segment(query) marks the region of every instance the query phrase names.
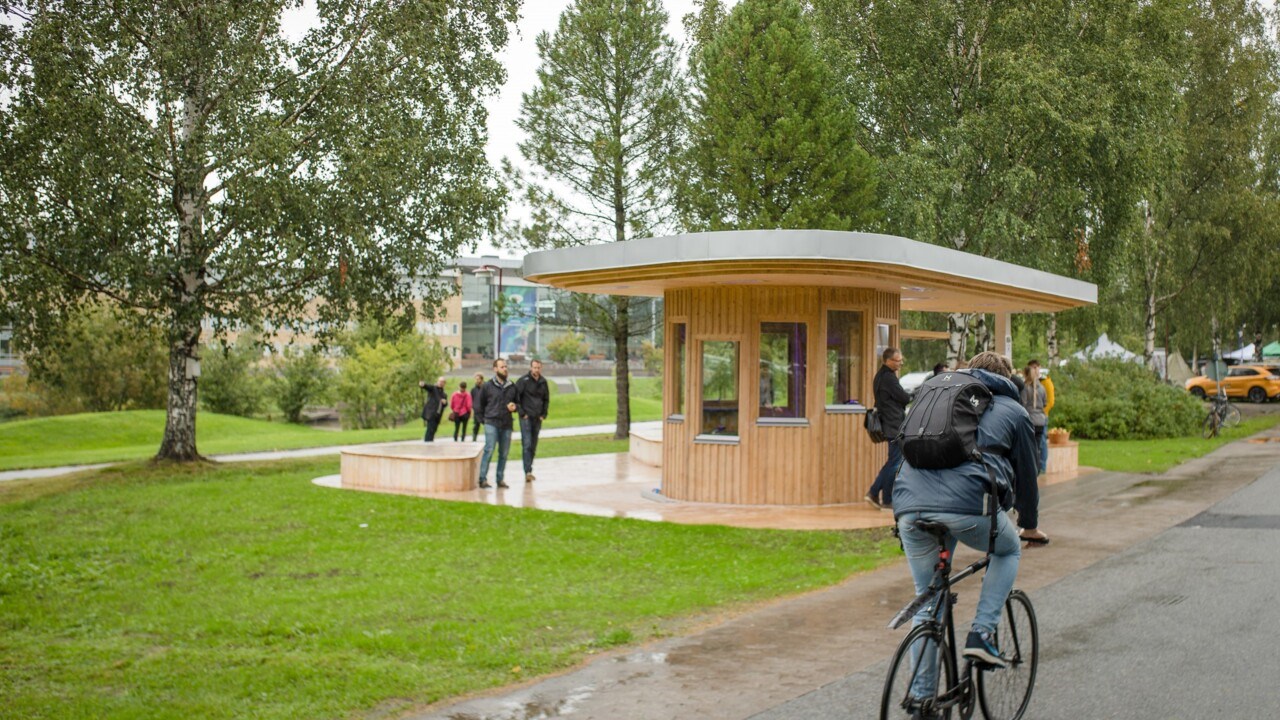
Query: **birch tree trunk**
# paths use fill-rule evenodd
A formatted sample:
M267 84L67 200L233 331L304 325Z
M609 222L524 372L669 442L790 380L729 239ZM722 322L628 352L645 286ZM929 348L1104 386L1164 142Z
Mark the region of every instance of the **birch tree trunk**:
M958 362L967 358L965 354L968 332L967 315L963 313L950 313L948 317L948 346L946 359L948 368L954 369L958 366Z
M1046 339L1046 344L1048 356L1047 361L1048 365L1051 369L1059 367L1059 348L1057 330L1056 313L1050 313Z

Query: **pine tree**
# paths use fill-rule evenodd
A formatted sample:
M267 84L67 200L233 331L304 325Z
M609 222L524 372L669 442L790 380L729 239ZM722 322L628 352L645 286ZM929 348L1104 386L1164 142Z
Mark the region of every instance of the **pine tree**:
M689 129L690 141L686 166L689 172L681 186L680 204L685 224L692 229L809 228L843 230L866 228L877 216L875 170L872 160L857 142L855 119L846 104L831 91L832 80L818 52L808 20L797 0L742 0L715 29L715 35L701 45L694 63L696 98Z

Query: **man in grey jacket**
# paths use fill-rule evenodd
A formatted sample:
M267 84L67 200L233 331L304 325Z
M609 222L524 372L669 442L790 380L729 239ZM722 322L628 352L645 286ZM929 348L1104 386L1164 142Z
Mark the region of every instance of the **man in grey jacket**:
M914 526L920 520L945 524L949 528L948 547L953 550L957 540L978 550L987 551L991 518L986 512L990 499L988 467L1000 487L1013 492L1001 492L1000 505L1006 511L1011 504L1018 510L1020 525L1034 532L1038 521L1038 501L1036 448L1031 421L1010 378L1013 372L1008 360L995 352L982 352L970 360L970 372L990 390L994 398L977 425L977 443L985 462L972 460L952 469L918 469L904 462L895 485L893 499L895 518L917 592L922 592L930 583L937 558L937 544L934 537ZM1013 587L1019 565L1021 546L1019 536L1005 512L996 512L997 535L989 566L984 576L976 614L963 654L986 664L1004 667L1007 663L999 652L995 632L1003 605Z

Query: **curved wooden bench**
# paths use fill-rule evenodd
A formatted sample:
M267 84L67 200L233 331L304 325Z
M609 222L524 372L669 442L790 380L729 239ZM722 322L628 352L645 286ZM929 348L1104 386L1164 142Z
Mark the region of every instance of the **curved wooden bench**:
M634 429L630 431L629 455L635 461L655 467L663 467L663 452L662 447L663 437L661 428L651 430L638 430Z
M476 488L483 443L400 443L389 445L358 446L341 450L341 475L343 487L411 494L423 494L464 491Z

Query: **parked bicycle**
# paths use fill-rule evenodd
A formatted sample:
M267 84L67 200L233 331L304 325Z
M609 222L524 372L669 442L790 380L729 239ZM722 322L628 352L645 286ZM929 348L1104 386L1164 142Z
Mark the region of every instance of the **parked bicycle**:
M1205 439L1216 437L1223 428L1230 428L1240 424L1241 416L1239 409L1232 405L1223 391L1220 387L1218 393L1213 396L1210 408L1203 423L1202 435Z
M962 720L972 717L975 701L988 720L1020 720L1030 701L1038 664L1038 628L1032 603L1023 591L1015 589L1006 600L996 635L1007 667L999 668L965 658L963 666L958 665L953 610L957 597L951 587L989 566L995 536L994 527L986 556L951 576L952 558L946 543L948 530L944 524L917 520L916 527L938 539L938 561L929 586L895 616L888 626L896 630L927 607L927 618L917 624L900 644L891 663L881 699L880 720L909 720L951 719L953 714Z

